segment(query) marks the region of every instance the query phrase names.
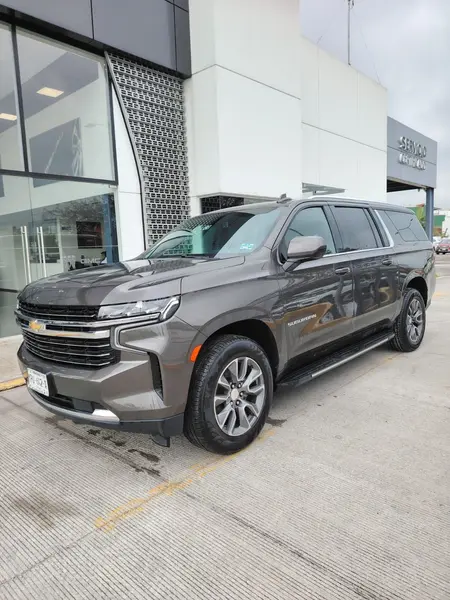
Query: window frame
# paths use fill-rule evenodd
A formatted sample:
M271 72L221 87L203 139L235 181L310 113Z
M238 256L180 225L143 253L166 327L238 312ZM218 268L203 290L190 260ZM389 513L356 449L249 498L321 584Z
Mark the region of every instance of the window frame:
M321 208L328 223L335 247L342 243L340 234L329 204L319 201L317 202L310 202L302 204L294 209L293 209L279 233L275 241L273 248L276 254L277 263L282 266L284 263L281 258L280 252L281 248L281 244L291 224L300 212L312 208ZM338 255L336 253L331 253L323 256L322 259Z
M377 233L381 240L382 245L377 247L339 252L335 255L345 255L366 252L370 252L393 248L394 244L388 231L387 228L382 219L370 205L361 203L345 203L333 202L330 207L336 222L336 227L338 227L337 220L334 213L334 208L354 208L361 209L365 212L376 241L377 241ZM382 228L378 225L380 221Z
M406 246L410 244L414 244L423 243L431 240L429 240L424 229L424 233L427 238L422 240L416 238L415 240L404 240L400 232L401 231L390 217L388 213L394 213L406 215L410 214L409 212L402 210L397 210L394 208L389 207L387 208L380 209L380 211L385 213L387 218L391 221L392 227L396 230L396 234L400 236L401 243L397 242L398 246ZM420 227L422 227L416 215L411 210L411 216L415 217ZM389 230L388 225L384 224L387 230ZM413 230L411 228L411 232L416 236ZM383 220L382 216L380 214L380 219ZM389 231L390 238L392 238L392 236ZM393 239L393 244L395 243Z
M0 175L29 177L35 179L45 179L57 181L71 181L83 183L97 183L118 186L118 171L117 152L115 136L115 126L113 110L113 94L112 87L114 83L109 65L104 55L89 51L77 45L72 45L58 39L57 37L53 38L39 32L33 31L21 25L20 26L2 19L1 23L9 28L12 42L15 82L17 93L17 107L19 120L20 136L22 145L20 149L23 160L23 170L0 168ZM26 35L34 35L49 44L58 44L74 50L94 55L104 61L107 81L108 113L111 129L111 146L113 174L114 178L108 179L41 173L30 170L30 164L25 125L25 115L22 91L22 85L20 73L20 65L17 35L18 30Z

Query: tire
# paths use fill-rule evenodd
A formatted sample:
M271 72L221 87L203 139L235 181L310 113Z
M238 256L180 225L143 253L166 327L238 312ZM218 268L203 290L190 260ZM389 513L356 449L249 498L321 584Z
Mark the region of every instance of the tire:
M218 454L232 454L248 446L259 434L265 423L273 397L273 374L267 355L257 343L248 338L235 335L223 335L213 340L200 355L193 374L188 403L186 408L184 433L190 442L197 446ZM247 396L244 391L239 392L238 388L253 390ZM247 382L259 373L258 368L261 373L253 382ZM216 398L226 398L223 403L216 402ZM262 386L265 391L252 394ZM244 399L235 398L240 393ZM236 369L238 377L234 376ZM251 427L246 430L248 423ZM227 387L220 382L227 383ZM243 381L249 384L244 386Z
M394 325L394 337L390 343L393 349L400 352L410 352L414 351L421 345L424 335L426 327L426 309L424 300L421 294L415 289L408 289L404 297L402 310ZM418 322L418 318L412 318L412 313L417 315L421 312L421 326L418 332L418 327L413 324ZM414 309L417 308L417 313Z

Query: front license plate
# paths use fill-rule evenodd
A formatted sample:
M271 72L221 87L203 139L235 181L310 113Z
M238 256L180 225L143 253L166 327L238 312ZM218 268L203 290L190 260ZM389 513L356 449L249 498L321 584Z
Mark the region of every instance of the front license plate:
M49 397L49 390L47 376L36 371L28 368L28 387L33 390L45 396Z

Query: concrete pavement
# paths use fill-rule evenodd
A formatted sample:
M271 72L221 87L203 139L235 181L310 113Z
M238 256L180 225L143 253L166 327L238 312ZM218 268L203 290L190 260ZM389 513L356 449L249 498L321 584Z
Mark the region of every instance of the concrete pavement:
M445 600L450 599L450 383L448 375L450 327L450 268L442 267L436 294L428 316L427 334L420 350L407 356L381 348L300 389L277 396L268 424L256 444L234 457L217 457L193 448L184 438L176 439L169 450L154 445L146 436L113 433L61 421L39 408L22 388L0 393L0 598L15 600L38 598L239 599Z

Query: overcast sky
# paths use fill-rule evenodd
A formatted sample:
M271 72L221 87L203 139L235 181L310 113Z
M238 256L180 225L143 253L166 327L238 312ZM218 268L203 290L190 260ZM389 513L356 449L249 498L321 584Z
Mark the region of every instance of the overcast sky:
M438 178L435 205L450 209L450 0L355 0L355 6L352 10L352 65L380 83L388 89L388 115L438 141ZM301 0L302 28L304 35L343 61L347 62L347 0ZM425 192L404 192L390 195L388 200L410 205L425 201Z

